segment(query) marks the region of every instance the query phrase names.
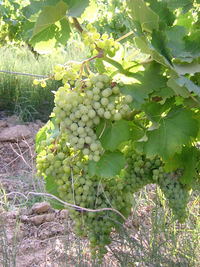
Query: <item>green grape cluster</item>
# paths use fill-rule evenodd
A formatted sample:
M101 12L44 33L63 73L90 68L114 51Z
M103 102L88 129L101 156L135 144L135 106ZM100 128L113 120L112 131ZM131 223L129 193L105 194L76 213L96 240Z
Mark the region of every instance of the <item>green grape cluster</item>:
M188 211L187 207L189 200L189 190L187 187L180 183L177 173L163 173L162 177L159 178L158 183L165 196L169 202L169 207L171 208L174 215L177 220L181 223L185 221L187 219L188 215Z
M101 259L107 251L106 246L111 243L110 234L113 228L117 228L120 222L122 223L123 219L117 213L109 211L91 212L72 210L70 213L72 218L75 223L75 230L76 234L85 236L84 235L89 237L93 257L99 256L97 257ZM88 195L87 196L84 207L95 209L110 208L116 209L120 212L125 216L130 215L131 207L131 194L127 194L127 192L123 182L120 178L116 179L108 179L99 181L97 177L91 180L88 176L84 184L82 186L83 190L82 194L85 195L85 188ZM89 181L91 184L88 191L87 184ZM75 192L76 195L76 189Z
M58 139L49 138L50 140L41 142L44 149L37 157L37 168L40 175L47 177L52 176L57 186L57 191L61 199L69 203L79 206L81 207L70 210L70 215L75 225L75 231L77 235L84 236L88 236L91 244L92 255L101 259L107 251L106 246L111 242L110 235L113 227L117 228L119 223L123 221L119 214L110 211L90 212L84 210L81 208L95 209L110 208L115 209L122 213L126 217L130 215L131 207L131 199L132 195L128 192L123 180L119 177L98 180L100 178L88 176L88 159L79 152L78 154L74 154L74 150L68 144L68 139L67 135L61 134Z
M145 155L140 154L136 152L131 144L125 150L124 152L126 156L127 166L123 172L124 180L127 185L131 190L134 194L136 192L148 184L154 183L159 185L169 203L169 207L171 208L174 215L176 219L180 222L184 222L188 215L187 205L189 201L189 189L180 182L179 177L183 174L179 171L168 173L164 171L164 165L161 160L157 156L151 159L146 158Z
M74 86L72 87L68 82L64 83L64 86L60 87L56 93L55 98L55 107L53 111L55 115L57 124L60 124L60 131L68 134L68 141L73 149L77 151L81 150L84 155L88 157L89 160L99 161L101 154L103 150L100 142L96 134L96 126L100 123L100 119L119 120L127 116L131 113L131 109L128 104L132 101L132 97L129 95L123 96L120 92L119 88L116 84L112 82L109 76L103 74L101 75L93 76L87 79L81 81L79 80L74 81Z
M161 161L156 157L152 159L148 159L145 155L138 153L134 150L133 145L130 143L128 147L127 146L124 152L126 158L127 166L123 173L124 179L129 187L131 187L132 194L133 193L140 191L139 190L148 184L153 183L154 181L154 174L153 176L154 168L157 170L159 163L161 166Z
M79 72L81 64L78 62L74 62L70 65L66 66L59 64L55 65L54 70L54 79L57 80L62 80L63 84L65 84L67 90L69 88L68 86L68 82L71 82L69 83L74 84L74 80L78 79L79 75Z
M106 33L101 34L97 32L97 30L93 25L89 24L87 24L86 28L87 29L82 32L82 35L84 42L85 45L90 47L91 51L92 49L95 56L96 55L98 54L98 49L100 49L104 50L104 55L108 55L112 57L115 56L116 51L118 51L120 47L119 43L116 41Z

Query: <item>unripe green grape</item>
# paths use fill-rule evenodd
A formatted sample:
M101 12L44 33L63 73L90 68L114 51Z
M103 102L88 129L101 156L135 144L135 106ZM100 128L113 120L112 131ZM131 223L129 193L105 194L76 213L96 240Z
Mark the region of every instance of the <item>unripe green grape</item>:
M104 110L105 109L101 108L97 110L98 115L101 117L104 115Z
M78 110L77 110L74 115L76 116L74 117L78 119L81 118L82 115L80 111Z
M114 104L113 103L109 103L107 107L109 110L113 110L114 108Z
M86 92L86 94L89 99L92 99L94 95L93 96L93 92L89 90L89 91Z
M125 102L127 103L131 103L133 99L131 95L126 95L125 98Z
M94 101L99 101L100 99L100 95L94 95L93 98Z
M71 124L70 128L72 131L76 131L78 129L78 125L76 123L72 123L74 124Z
M77 144L78 142L78 137L74 136L71 141L73 144Z
M106 119L110 119L111 117L111 113L108 111L107 110L104 114L104 118Z
M78 127L77 132L80 134L84 133L84 128L82 127Z
M71 171L70 166L63 166L63 169L66 174L70 174Z
M93 90L93 94L99 94L100 93L100 89L98 87L94 87Z
M98 145L96 143L92 143L90 146L90 148L93 152L94 151L98 149Z
M57 156L58 156L59 159L63 160L65 158L65 154L63 152L59 152Z
M92 109L88 111L88 115L90 118L94 118L96 116L96 112Z
M112 88L112 92L115 94L119 94L120 92L119 87L115 86Z
M99 109L101 106L102 105L98 102L94 102L93 106L95 109Z
M106 88L108 89L103 90L102 94L104 98L105 97L109 97L112 93L112 89L110 88Z
M81 118L81 119L83 122L87 122L89 119L87 115L83 115Z
M104 106L108 105L108 101L109 102L107 98L105 98L105 97L101 99L101 104Z
M93 158L94 161L97 162L101 159L100 158L98 155L94 155Z
M100 34L98 33L94 33L93 38L94 36L95 41L96 40L100 39Z
M115 115L114 113L114 120L121 120L122 117L120 113L116 113Z
M78 122L78 126L80 127L84 127L86 123L81 120L79 121Z
M97 88L102 89L104 86L105 85L101 82L97 82L96 85Z

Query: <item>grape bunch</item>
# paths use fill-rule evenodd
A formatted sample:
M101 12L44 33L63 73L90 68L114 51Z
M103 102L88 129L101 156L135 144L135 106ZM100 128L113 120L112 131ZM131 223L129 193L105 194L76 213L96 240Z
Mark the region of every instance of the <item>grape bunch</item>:
M39 175L46 177L52 176L57 187L57 191L60 198L68 203L80 206L80 208L70 210L70 215L75 225L75 231L78 236L88 236L90 241L93 256L101 259L106 252L107 252L106 247L111 241L110 236L113 227L117 228L123 221L119 214L111 211L89 212L81 208L95 209L110 208L117 210L127 217L130 215L132 194L128 192L123 180L119 177L103 179L100 180L99 177L90 177L88 171L88 160L83 154L79 152L76 154L69 144L67 135L62 134L57 139L51 138L46 141L42 141L42 145L45 149L37 156L37 167Z
M99 53L99 49L102 49L104 52L105 57L107 55L111 57L114 57L116 52L118 51L120 47L119 42L116 41L106 33L101 34L97 32L97 30L93 25L89 24L87 24L86 28L82 33L83 40L85 45L90 47L90 48L93 52L94 55L97 55Z
M96 134L96 126L100 123L100 119L119 120L131 114L131 109L128 104L132 102L132 98L129 94L125 96L121 94L118 86L112 82L109 76L104 74L100 74L84 80L76 80L73 87L71 86L68 80L57 91L55 97L55 107L53 111L56 118L56 123L60 125L60 129L62 133L67 133L69 142L74 151L82 151L83 155L87 156L89 160L99 161L101 154L103 150L100 142Z
M162 177L159 178L158 183L165 196L169 203L169 207L171 208L174 215L177 220L181 223L185 221L187 219L188 215L188 211L187 207L189 200L189 190L187 187L180 183L179 178L177 173L163 173Z
M189 189L181 183L179 179L181 175L181 171L179 171L168 173L164 171L164 165L161 160L157 156L151 159L146 158L145 155L140 154L135 151L131 142L128 147L124 151L126 158L127 166L125 170L123 171L124 181L129 188L131 188L131 192L134 193L136 192L148 184L154 183L159 185L169 203L169 207L171 208L176 220L177 218L179 222L184 222L188 215L187 205L189 201Z
M139 190L148 184L154 183L155 181L155 172L159 169L157 168L162 168L161 166L162 164L158 157L154 157L153 159L149 159L143 154L137 153L132 143L130 142L128 146L126 147L124 151L126 159L127 165L126 169L123 172L124 179L127 184L127 186L132 188L131 189L132 193L138 192Z

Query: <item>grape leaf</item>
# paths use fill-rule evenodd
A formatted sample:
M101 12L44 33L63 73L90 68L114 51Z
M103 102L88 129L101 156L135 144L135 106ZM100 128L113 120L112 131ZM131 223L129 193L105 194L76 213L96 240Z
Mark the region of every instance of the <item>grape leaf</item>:
M45 29L51 26L58 21L62 19L66 16L66 14L68 7L64 2L60 1L55 5L57 6L44 6L44 7L37 20L34 27L33 36L37 35L39 33Z
M63 0L68 6L69 10L68 12L68 16L77 17L79 17L84 11L89 4L90 1L88 0Z
M175 64L174 62L174 67L176 71L179 75L192 74L194 74L200 72L200 64L195 62L193 63L189 63L179 64Z
M89 170L89 174L93 175L91 176L97 175L98 177L105 178L114 177L120 173L121 169L125 167L125 159L123 154L119 151L109 152L111 151L106 151L101 157L99 161L98 162L94 162L94 161L89 162L89 167L88 165Z
M200 39L200 29L197 30L193 32L188 36L185 37L185 48L186 50L191 52L191 54L195 57L199 57L200 55L199 47Z
M144 136L144 130L140 127L134 124L132 124L131 127L131 139L134 141L136 141L140 139Z
M148 131L147 134L148 139L147 142L144 142L144 150L149 158L150 157L157 154L161 156L165 161L171 157L176 153L181 152L183 144L187 145L191 140L192 137L196 137L198 132L198 123L193 117L193 113L180 107L172 109L165 117L160 120L160 127L152 131Z
M156 51L164 57L165 57L167 61L171 64L171 59L172 57L169 48L167 46L167 41L168 43L167 37L165 32L153 30L152 35L152 39L151 43Z
M100 141L104 149L112 151L116 150L121 143L125 141L129 140L131 135L129 122L124 120L120 120L113 123L112 123L109 121L102 121L98 127L97 130L97 135L99 136L102 132L103 130L103 133L100 139ZM104 128L105 126L105 130Z
M31 3L23 8L22 10L24 17L28 19L33 22L37 20L39 14L45 5L45 2L41 1L31 1Z
M161 88L157 93L156 91L155 96L162 97L164 99L170 98L174 96L175 95L174 90L169 87L165 87Z
M148 102L142 106L143 109L147 116L150 121L155 122L159 122L161 118L162 113L164 112L171 107L173 101L169 100L162 104L154 102Z
M186 34L187 34L187 30L182 26L180 26L176 25L172 27L166 32L168 39L168 46L171 50L172 54L175 58L179 58L184 60L187 61L192 61L193 59L193 58L189 52L185 50L185 44L183 39Z
M45 141L47 137L47 132L46 134L48 127L48 125L46 125L50 122L46 122L48 123L44 125L37 133L35 138L36 152L39 154L42 150L43 148L41 147L41 143L44 139Z
M145 1L141 0L128 0L128 5L131 11L131 15L133 20L139 22L143 31L151 32L154 29L158 29L159 24L158 26L159 19L158 15L151 10L146 4Z
M158 90L163 87L166 87L166 83L167 79L162 75L161 71L161 67L160 65L156 63L152 63L144 70L146 71L138 72L135 74L135 78L137 79L139 83L131 84L132 85L126 84L119 88L123 95L124 94L130 94L133 98L133 107L137 108L138 110L141 106L149 96L149 94L153 92L154 91Z
M196 85L190 80L183 76L180 76L176 81L178 85L180 85L182 88L183 86L188 89L189 92L192 92L199 96L200 96L200 87Z
M159 15L159 24L165 24L169 26L171 26L173 23L175 19L175 17L174 15L169 9L166 2L159 2L156 0L148 0L149 4L150 2L150 7L155 13Z
M66 18L64 18L58 22L57 22L56 26L55 24L53 24L46 29L39 33L31 39L30 43L33 45L35 50L40 53L47 53L51 51L58 43L65 45L67 41L70 36L70 29L68 21L67 22Z
M137 47L142 51L140 52L151 55L152 59L153 59L157 62L167 67L170 67L171 69L171 66L168 60L155 49L152 44L148 42L145 38L146 37L141 36L141 37L136 36L134 39Z
M96 162L92 160L93 161L88 161L88 172L89 176L94 177L96 174L96 168L97 162Z
M183 171L183 175L180 177L180 181L184 184L191 184L193 179L198 175L196 168L196 167L198 163L198 158L199 152L197 148L193 146L191 147L183 147L182 152L178 154L177 153L165 163L165 169L167 172L171 172L177 169L181 169Z
M189 4L193 3L193 0L167 0L167 4L170 9L174 9L173 10L178 8L182 8L188 5Z
M190 94L189 93L186 87L185 89L185 86L182 86L178 84L178 75L177 75L173 73L172 74L170 78L167 83L168 86L173 89L176 94L176 95L181 96L185 98L189 97Z

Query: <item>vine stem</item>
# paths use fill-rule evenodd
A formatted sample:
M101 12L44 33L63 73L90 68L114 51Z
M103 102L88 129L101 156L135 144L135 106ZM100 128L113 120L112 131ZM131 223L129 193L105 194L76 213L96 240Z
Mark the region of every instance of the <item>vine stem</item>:
M78 18L73 17L73 21L76 28L82 33L83 31L83 29L77 19Z

